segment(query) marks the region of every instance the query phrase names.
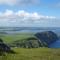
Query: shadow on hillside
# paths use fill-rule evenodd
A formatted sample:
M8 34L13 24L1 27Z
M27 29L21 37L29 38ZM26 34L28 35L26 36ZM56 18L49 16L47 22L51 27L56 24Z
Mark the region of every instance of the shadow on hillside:
M2 39L0 39L0 56L3 56L1 55L5 56L5 54L15 54L16 52L15 51L11 49L11 47L4 43Z

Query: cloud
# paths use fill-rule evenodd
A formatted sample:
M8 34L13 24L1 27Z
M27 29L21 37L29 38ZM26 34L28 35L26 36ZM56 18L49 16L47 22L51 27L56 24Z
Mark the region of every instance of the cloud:
M0 0L0 4L5 4L10 5L14 5L19 1L15 0Z
M51 20L55 20L57 18L53 16L45 16L40 14L36 12L30 13L23 10L18 10L20 11L15 12L11 10L7 10L4 12L0 12L0 26L22 26L20 25L26 26L40 24L45 24L42 22L46 22Z
M30 13L23 10L22 10L15 12L11 10L7 10L4 12L0 12L0 17L8 17L6 18L10 17L8 18L14 18L12 17L17 18L18 17L24 19L24 20L26 19L30 20L29 19L37 20L46 19L55 19L57 17L51 16L47 16L41 15L36 12Z
M27 5L36 5L40 3L40 0L0 0L0 4L13 5L18 5L22 6Z

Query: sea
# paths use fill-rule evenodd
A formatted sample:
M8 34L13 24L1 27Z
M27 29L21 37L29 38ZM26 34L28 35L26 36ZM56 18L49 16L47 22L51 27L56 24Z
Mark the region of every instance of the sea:
M0 32L13 33L18 33L23 32L21 33L28 32L33 32L34 33L47 31L52 31L58 34L60 33L60 27L0 27Z

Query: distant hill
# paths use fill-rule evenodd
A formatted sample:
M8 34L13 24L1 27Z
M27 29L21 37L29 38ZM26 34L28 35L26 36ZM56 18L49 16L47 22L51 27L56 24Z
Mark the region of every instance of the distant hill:
M49 44L50 46L50 44L55 42L55 41L59 39L58 37L54 32L50 31L47 31L43 32L39 32L34 35L34 37L30 37L22 40L17 40L13 42L10 46L14 47L18 47L29 48L33 48L44 47L48 47Z
M47 45L47 46L53 43L57 40L59 39L57 35L58 34L53 33L55 32L50 31L46 31L44 32L36 33L35 35L37 39L38 39L40 43L43 43L40 45L44 45L42 46Z
M60 28L58 27L0 27L0 33L1 31L4 32L10 33L14 33L18 32L16 33L23 32L33 32L37 33L38 32L49 31L53 31L57 33L58 35L60 32Z

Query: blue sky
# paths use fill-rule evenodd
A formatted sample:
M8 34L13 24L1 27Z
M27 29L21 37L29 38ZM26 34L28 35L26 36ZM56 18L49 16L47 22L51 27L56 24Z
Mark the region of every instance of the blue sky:
M0 0L0 26L7 26L5 27L9 26L14 27L12 26L16 27L17 26L22 27L26 26L25 27L31 26L29 27L60 27L59 24L60 26L60 0Z

